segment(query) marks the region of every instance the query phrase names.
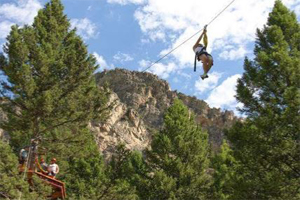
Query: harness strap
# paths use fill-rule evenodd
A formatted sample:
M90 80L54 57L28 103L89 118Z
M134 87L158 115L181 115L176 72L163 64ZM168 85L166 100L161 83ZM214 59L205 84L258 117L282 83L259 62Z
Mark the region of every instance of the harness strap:
M195 54L194 67L194 72L196 72L197 58L202 55L204 54L204 55L212 57L211 54L207 53L206 49L207 48L203 47L200 52L196 52Z
M196 72L196 68L197 64L196 62L197 62L198 53L195 53L194 66L194 72Z
M197 63L196 65L197 59L197 57L201 55L206 53L206 49L205 46L203 46L200 51L196 51L195 53L194 68L194 72L196 72L196 67Z

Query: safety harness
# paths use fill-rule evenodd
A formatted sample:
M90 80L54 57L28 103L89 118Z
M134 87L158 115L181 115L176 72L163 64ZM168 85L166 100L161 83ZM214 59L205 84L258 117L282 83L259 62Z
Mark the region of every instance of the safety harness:
M211 55L206 52L206 48L204 47L202 47L200 51L196 51L195 53L194 66L194 72L196 72L197 62L197 58L202 55L204 54L208 56Z

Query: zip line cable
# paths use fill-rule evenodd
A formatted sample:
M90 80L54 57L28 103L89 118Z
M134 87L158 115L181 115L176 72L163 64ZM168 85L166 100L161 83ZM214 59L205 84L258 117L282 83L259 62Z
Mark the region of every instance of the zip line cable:
M196 35L200 33L203 29L202 27L202 29L198 31L187 39L174 48L166 54L164 55L154 62L149 66L145 69L141 71L144 72L156 64L169 55L184 44ZM210 25L213 21L219 17L227 8L233 4L235 0L232 0L228 5L213 18L206 26Z

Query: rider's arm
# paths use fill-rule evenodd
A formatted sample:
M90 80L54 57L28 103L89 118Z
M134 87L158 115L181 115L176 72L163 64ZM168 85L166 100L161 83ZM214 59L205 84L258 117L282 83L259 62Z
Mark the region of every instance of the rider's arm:
M202 32L202 33L196 42L193 47L194 52L195 50L199 44L204 34L204 32Z
M208 38L206 33L207 33L206 29L204 29L203 34L204 32L204 36L203 40L205 48L207 48L208 42Z
M207 29L207 25L205 25L202 33L198 39L193 47L194 52L200 42L203 36L204 36L204 46L207 47L208 41L206 33L207 32L206 27Z

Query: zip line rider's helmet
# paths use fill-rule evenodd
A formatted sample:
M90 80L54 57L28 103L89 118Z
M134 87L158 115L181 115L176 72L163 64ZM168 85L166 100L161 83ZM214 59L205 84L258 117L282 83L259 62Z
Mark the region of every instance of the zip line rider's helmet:
M50 160L56 163L57 160L55 159L57 158L53 158Z

